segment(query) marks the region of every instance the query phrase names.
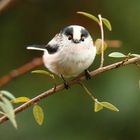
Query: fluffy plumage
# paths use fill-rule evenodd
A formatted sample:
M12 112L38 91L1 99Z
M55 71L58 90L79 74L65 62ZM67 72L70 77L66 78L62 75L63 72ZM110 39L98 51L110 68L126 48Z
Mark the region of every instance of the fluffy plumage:
M93 41L89 33L84 27L77 25L72 25L66 27L62 30L45 46L43 48L31 46L27 47L27 49L31 49L44 51L43 57L44 65L52 72L60 76L61 75L63 75L65 77L74 77L78 75L88 68L93 62L96 54L96 49L93 43Z

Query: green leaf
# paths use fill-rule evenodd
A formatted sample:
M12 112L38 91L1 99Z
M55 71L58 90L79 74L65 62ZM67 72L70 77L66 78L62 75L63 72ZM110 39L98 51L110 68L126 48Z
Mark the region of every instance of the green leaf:
M44 120L44 113L42 107L38 105L34 105L33 110L33 114L36 122L40 125L42 125L42 124Z
M13 107L11 103L7 98L3 97L0 99L4 102L2 103L1 101L0 106L7 116L15 128L17 128L17 124L15 119L15 115Z
M119 58L123 58L128 57L122 53L118 52L113 52L108 55L110 57Z
M28 102L30 99L27 97L19 97L17 98L16 98L12 100L11 99L11 103L21 103Z
M84 12L78 11L77 13L85 16L93 20L99 24L100 24L98 18L93 15L86 12Z
M4 103L0 101L0 107L1 109Z
M103 109L104 108L106 108L113 111L118 112L119 111L118 108L115 107L115 106L108 102L100 102L96 99L94 99L95 103L94 111L97 112Z
M140 87L140 79L139 81L139 89Z
M140 54L131 54L131 56L136 57L140 57Z
M101 54L102 46L102 40L101 39L97 39L95 42L96 50L96 54ZM108 43L104 42L104 52L107 48L107 44Z
M102 18L102 20L104 24L109 30L110 31L112 31L112 27L110 21L108 19L104 18Z
M39 74L43 74L48 76L52 79L55 79L54 75L48 72L49 71L41 70L36 70L32 71L32 73Z
M97 112L103 109L103 107L101 103L97 101L99 100L95 99L94 110L96 112Z
M5 115L4 116L6 115L4 112L0 111L0 116L3 115L1 116Z
M119 109L110 103L108 102L100 102L102 106L110 110L117 112L119 111Z
M15 99L14 94L13 96L10 92L3 90L1 90L0 93L5 96L12 100Z

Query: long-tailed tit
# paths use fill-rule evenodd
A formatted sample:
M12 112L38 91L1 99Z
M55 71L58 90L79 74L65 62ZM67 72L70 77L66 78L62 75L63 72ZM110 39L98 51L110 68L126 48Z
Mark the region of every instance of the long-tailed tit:
M80 74L84 71L85 71L86 78L89 79L90 77L90 75L87 70L89 66L93 63L96 53L96 48L93 43L93 41L89 33L84 27L77 25L70 25L61 30L60 33L56 34L54 38L46 45L38 45L28 46L27 49L38 50L40 50L44 52L43 56L43 60L45 67L46 67L53 73L60 76L64 81L65 88L67 88L69 87L67 82L65 81L64 77L74 77L79 75Z

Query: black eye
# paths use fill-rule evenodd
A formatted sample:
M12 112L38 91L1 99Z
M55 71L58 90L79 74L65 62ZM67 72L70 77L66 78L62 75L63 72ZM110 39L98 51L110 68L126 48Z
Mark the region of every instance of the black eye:
M68 36L68 40L72 40L73 36L71 34L69 35Z
M73 28L71 27L67 27L65 28L64 28L63 32L68 38L68 40L72 40L73 38Z
M81 36L81 41L84 41L85 39L85 37L83 33Z
M88 32L86 29L82 29L81 32L81 41L82 41L86 40L84 39L87 38L89 33Z

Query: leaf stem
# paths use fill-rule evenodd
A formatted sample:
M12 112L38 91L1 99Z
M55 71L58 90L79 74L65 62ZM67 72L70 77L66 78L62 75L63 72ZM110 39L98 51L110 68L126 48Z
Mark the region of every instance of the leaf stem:
M102 17L99 13L98 18L99 16L99 22L101 33L102 44L101 51L101 59L100 68L104 67L103 66L104 60L104 33L103 26Z
M85 91L92 99L94 102L96 99L88 89L82 82L79 82L79 83L81 86Z

